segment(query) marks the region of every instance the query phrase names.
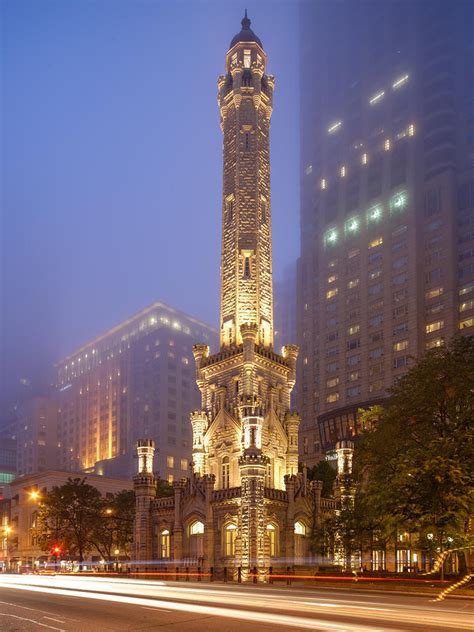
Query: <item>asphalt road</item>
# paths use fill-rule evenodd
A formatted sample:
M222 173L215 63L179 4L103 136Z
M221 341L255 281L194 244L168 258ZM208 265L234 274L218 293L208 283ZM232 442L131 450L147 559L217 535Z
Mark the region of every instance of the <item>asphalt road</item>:
M428 632L473 630L473 601L465 599L449 599L434 604L428 596L385 594L346 590L310 589L270 586L177 584L173 582L69 576L5 576L0 576L0 632L54 631L59 632L155 631L192 632L277 632L281 630L319 630L335 632L423 631Z

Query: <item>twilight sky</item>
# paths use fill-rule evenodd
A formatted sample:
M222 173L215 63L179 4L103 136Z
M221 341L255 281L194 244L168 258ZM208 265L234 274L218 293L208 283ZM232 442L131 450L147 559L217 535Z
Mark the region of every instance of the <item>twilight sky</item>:
M3 377L4 390L10 392L12 382L31 375L155 300L161 300L217 326L219 301L220 212L222 143L217 102L217 76L223 73L226 50L233 35L239 31L245 6L269 57L268 71L277 77L271 133L274 276L298 256L299 240L298 72L297 1L219 2L163 0L4 0L1 4L3 73L2 152L3 165L2 220Z

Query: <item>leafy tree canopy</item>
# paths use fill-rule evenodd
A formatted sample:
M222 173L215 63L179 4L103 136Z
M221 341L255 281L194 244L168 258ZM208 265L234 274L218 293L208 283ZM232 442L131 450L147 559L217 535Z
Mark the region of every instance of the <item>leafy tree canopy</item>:
M362 439L356 446L355 463L361 498L369 520L383 517L384 528L403 528L423 534L434 532L441 546L449 538L460 544L466 540L467 523L473 508L474 416L474 337L455 336L446 347L433 349L427 352L393 388L386 406L373 408L363 414L363 424L374 429L365 432Z

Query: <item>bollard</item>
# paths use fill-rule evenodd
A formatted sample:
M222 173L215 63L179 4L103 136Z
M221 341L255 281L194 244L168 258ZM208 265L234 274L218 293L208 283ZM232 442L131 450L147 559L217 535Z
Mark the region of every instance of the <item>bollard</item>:
M256 584L257 584L257 580L258 574L257 567L254 567L252 571L253 577L253 583Z
M186 581L189 582L189 567L186 567Z
M240 584L242 581L242 568L240 565L238 568L238 583Z
M214 580L214 567L210 567L210 582L213 582Z
M198 571L198 582L201 582L201 568L199 565L197 569Z
M179 567L176 567L176 581L179 581Z
M287 568L287 585L291 585L291 580L290 573L291 569L289 565Z
M273 569L271 565L269 568L269 584L273 584Z
M227 567L224 567L223 572L223 579L224 583L227 583L228 580L227 575Z

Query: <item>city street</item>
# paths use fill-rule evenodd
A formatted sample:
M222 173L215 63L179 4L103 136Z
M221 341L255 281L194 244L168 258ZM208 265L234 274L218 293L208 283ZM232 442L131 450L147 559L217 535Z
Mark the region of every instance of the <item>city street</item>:
M112 630L122 631L163 630L203 632L216 630L268 632L279 629L327 630L337 632L352 632L392 630L405 631L472 630L473 602L467 599L450 599L434 604L428 596L409 596L402 594L383 594L348 590L309 589L269 586L180 585L176 583L125 579L65 576L5 575L0 578L0 630L7 632L43 630L89 632Z

